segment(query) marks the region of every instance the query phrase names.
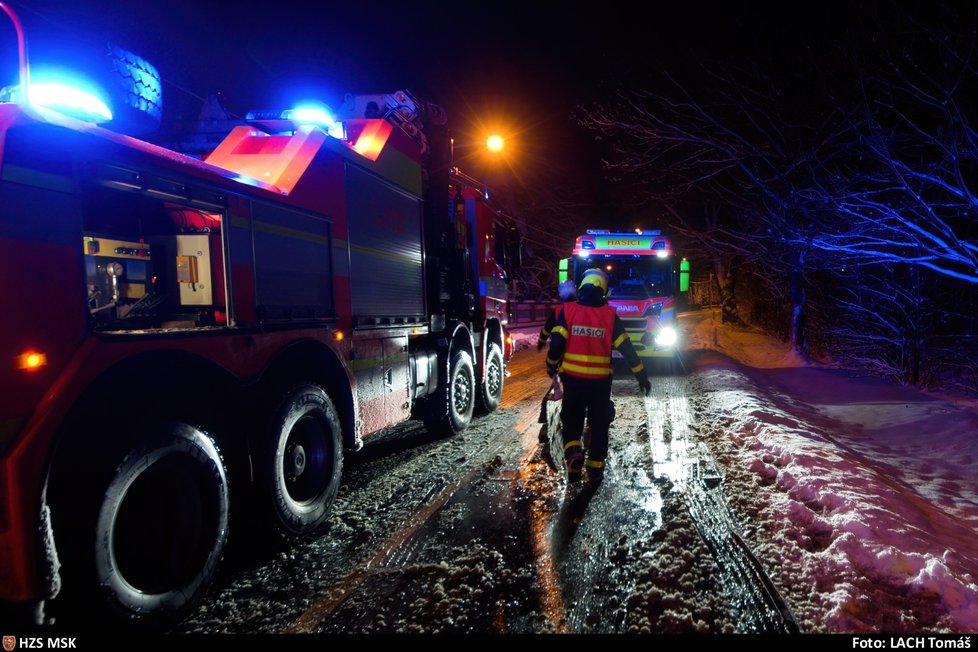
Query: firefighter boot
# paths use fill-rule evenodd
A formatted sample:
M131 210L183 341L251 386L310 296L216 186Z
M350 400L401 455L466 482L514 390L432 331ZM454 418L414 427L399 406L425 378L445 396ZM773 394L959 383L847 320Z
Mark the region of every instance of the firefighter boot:
M569 482L577 482L581 480L584 461L584 452L580 441L572 441L565 444L564 452L567 468Z
M594 487L598 486L603 481L605 462L601 460L589 460L585 464L587 471L587 477L588 485Z

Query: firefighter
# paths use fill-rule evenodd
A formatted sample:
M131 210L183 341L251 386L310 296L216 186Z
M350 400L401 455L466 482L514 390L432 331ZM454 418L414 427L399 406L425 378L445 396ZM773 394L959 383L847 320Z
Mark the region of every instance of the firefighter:
M577 292L573 280L567 280L558 285L558 295L562 304L552 309L546 321L539 334L538 341L536 347L538 351L542 350L546 344L554 327L557 316L561 311L564 303L577 300ZM541 401L538 423L542 424L538 434L538 442L543 443L549 442L548 429L547 406L550 395L549 387Z
M615 414L611 397L612 375L612 347L621 353L633 372L644 395L649 396L651 386L644 367L614 309L607 305L608 278L600 269L588 269L579 286L577 302L564 304L552 332L546 365L549 376L557 374L559 368L564 391L561 413L565 457L569 481L581 480L582 470L586 465L589 484L596 485L602 481L608 448L608 431ZM591 434L586 463L582 435L586 416Z

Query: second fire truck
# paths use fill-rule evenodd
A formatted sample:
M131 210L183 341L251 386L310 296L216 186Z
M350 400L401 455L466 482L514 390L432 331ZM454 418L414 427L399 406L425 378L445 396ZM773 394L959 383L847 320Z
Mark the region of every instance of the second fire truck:
M599 268L607 273L609 280L608 303L614 308L621 319L638 354L643 357L674 357L678 346L678 323L676 319L677 298L688 290L689 266L687 259L676 261L670 239L657 230L639 230L627 232L614 232L607 230L589 230L577 239L571 257L559 261L558 275L561 282L569 278L578 285L586 269Z

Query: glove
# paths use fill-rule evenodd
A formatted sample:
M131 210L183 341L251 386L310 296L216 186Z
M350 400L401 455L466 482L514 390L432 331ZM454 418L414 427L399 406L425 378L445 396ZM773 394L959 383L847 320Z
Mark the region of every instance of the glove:
M649 396L651 392L651 385L649 379L644 373L637 377L638 384L643 396Z
M557 374L557 370L556 366L550 365L548 364L546 367L548 376L552 378L556 376Z
M540 351L545 347L546 343L544 340L538 340L537 344L536 345L536 351Z

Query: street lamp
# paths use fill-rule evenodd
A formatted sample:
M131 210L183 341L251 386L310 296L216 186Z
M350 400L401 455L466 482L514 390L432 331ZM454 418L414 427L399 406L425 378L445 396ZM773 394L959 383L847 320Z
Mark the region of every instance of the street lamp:
M506 139L498 133L491 133L484 141L484 148L477 145L478 141L472 142L468 145L462 144L458 146L463 150L469 150L459 158L476 169L478 173L482 178L485 199L489 199L488 180L490 169L498 164L498 159L502 156L506 146ZM453 136L450 140L451 152L451 167L457 172L461 172L456 155L456 140Z
M486 142L486 146L489 151L496 153L500 152L504 149L505 141L501 135L495 134L488 135Z
M485 144L485 150L489 152L490 156L485 158L486 161L502 153L506 146L506 139L501 135L494 133L486 137ZM463 158L470 159L477 155L472 150L479 149L471 145L466 145L462 144L461 148L470 150L469 154L463 156ZM451 152L451 159L454 166L455 158L456 140L453 136L450 140Z

